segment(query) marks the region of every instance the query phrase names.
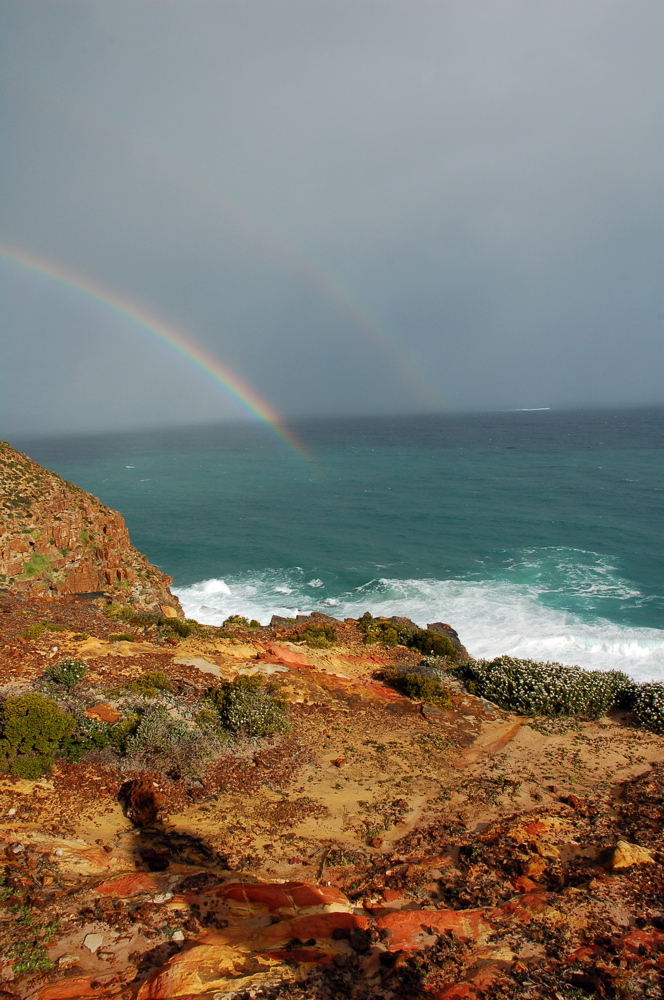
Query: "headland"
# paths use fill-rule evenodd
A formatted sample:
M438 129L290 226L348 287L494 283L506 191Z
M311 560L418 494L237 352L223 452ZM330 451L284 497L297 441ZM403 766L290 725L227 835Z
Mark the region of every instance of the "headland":
M235 617L218 628L183 619L164 576L131 548L120 514L4 450L3 589L0 595L0 806L2 849L1 997L165 1000L169 998L387 998L657 997L664 968L664 738L622 681L606 682L588 699L531 714L511 708L524 686L501 689L510 661L497 672L470 660L452 626L437 621L422 630L406 619L275 618L267 627Z

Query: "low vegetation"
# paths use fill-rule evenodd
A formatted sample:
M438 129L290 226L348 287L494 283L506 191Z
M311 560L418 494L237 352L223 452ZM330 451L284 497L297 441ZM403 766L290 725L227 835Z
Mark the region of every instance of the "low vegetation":
M265 684L261 677L241 675L210 692L209 699L218 711L221 725L234 734L250 737L263 737L288 731L290 727L286 702L280 697L274 688Z
M415 666L399 667L388 670L384 675L385 680L394 688L415 701L422 701L443 708L451 707L451 700L449 692L443 684L444 672L438 668L425 664Z
M73 658L67 658L60 661L56 664L50 665L45 671L45 676L50 682L70 688L81 682L87 673L88 667L84 662Z
M464 681L468 691L486 698L506 710L529 716L565 716L591 720L600 718L615 708L631 711L639 725L659 733L664 733L664 684L656 683L639 684L620 671L590 671L574 666L567 666L554 662L541 662L505 656L489 660L468 660L452 668Z
M310 648L329 648L337 644L337 632L333 625L324 623L320 624L312 624L307 625L305 629L299 634L300 641L304 641Z
M430 629L423 629L410 625L402 625L389 619L373 618L367 611L357 624L365 636L365 643L369 644L374 643L387 647L402 645L420 652L426 656L442 657L451 662L457 662L459 658L458 650L448 637Z
M133 767L161 772L175 779L195 776L202 770L206 759L213 755L215 748L212 738L194 725L188 726L184 720L171 717L164 706L158 705L148 709L141 717L134 731L126 741L126 756Z

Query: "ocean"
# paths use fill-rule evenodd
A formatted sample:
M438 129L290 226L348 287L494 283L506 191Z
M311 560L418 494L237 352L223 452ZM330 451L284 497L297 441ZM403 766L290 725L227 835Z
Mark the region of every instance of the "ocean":
M221 425L137 434L113 434L10 442L38 461L122 512L136 547L175 579L173 587L189 616L213 625L236 613L267 623L273 613L286 616L320 610L336 617L405 614L420 625L442 620L455 627L472 656L511 655L602 669L621 668L636 678L664 680L664 581L662 571L664 532L664 408L604 412L520 411L467 415L312 420L291 425L311 458L308 462L263 428L252 424Z

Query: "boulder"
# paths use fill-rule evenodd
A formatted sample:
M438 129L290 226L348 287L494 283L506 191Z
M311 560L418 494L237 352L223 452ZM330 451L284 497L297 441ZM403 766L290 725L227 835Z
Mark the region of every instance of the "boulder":
M630 868L637 865L650 864L654 864L655 860L651 852L647 849L625 841L619 840L613 852L609 863L609 867L614 870L621 870Z

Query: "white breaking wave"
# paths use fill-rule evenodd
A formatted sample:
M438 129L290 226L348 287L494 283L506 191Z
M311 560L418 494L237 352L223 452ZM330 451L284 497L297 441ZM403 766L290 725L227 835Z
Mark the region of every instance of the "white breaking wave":
M447 622L456 629L472 657L491 658L503 654L538 660L553 660L592 669L622 669L637 680L664 680L664 631L654 628L621 626L601 617L586 621L576 614L548 606L540 601L540 594L551 591L551 587L502 580L476 581L421 579L375 579L350 592L329 594L323 582L307 580L299 569L248 574L235 578L209 580L175 590L188 616L208 624L219 625L233 613L268 624L272 613L287 617L319 610L338 618L357 617L368 610L374 615L403 615L422 626L435 621ZM607 583L614 593L621 588Z

